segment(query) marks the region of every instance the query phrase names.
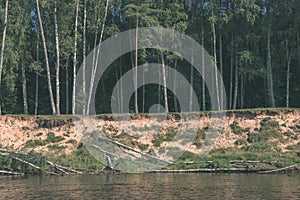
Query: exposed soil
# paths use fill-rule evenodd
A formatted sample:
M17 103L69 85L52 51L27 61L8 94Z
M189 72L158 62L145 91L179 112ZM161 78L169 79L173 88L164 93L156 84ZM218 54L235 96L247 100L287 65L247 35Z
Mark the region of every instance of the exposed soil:
M59 152L70 153L77 147L81 140L82 134L78 133L79 128L74 123L83 123L77 119L70 117L51 118L27 116L29 117L11 116L0 116L0 147L18 151L29 151L34 150L38 152L49 153L54 153L61 147ZM215 148L223 148L247 145L250 143L236 144L237 140L246 140L249 132L260 131L262 121L267 119L273 122L278 122L278 126L275 128L278 133L282 134L282 140L270 138L270 142L279 141L279 146L283 152L288 151L286 147L300 143L300 111L294 110L292 111L261 111L256 113L247 111L240 111L227 113L223 130L221 134L217 137ZM121 121L116 121L109 115L104 115L99 117L95 120L97 128L101 130L109 137L117 140L128 141L128 145L146 151L159 148L153 144L153 140L159 136L162 138L167 137L168 132L173 131L182 130L188 132L188 130L184 130L185 120L177 114L175 115L168 115L165 120L160 116L136 115L131 117L131 119L124 119ZM204 129L210 124L211 118L209 113L205 113L199 118L190 119L189 123L193 128ZM185 150L195 153L201 152L201 148L197 148L193 143L183 145L178 143L173 145L180 148L189 147ZM58 141L52 142L47 140L49 133L54 133L55 137L63 138ZM165 138L158 147L162 147L171 142ZM86 132L90 131L88 121L82 125ZM241 130L238 134L234 131L235 127ZM35 143L31 143L39 140L40 143Z

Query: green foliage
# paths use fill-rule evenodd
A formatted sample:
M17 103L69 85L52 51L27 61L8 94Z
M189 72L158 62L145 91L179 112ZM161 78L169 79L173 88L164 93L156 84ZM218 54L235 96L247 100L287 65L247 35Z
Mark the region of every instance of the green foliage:
M60 142L64 140L64 137L60 136L54 136L56 135L52 132L49 132L47 135L47 137L45 141L47 143L56 143Z
M234 133L234 134L238 135L242 134L243 131L241 127L239 125L238 127L238 122L234 121L230 126L232 130Z
M166 131L166 134L164 135L160 134L154 137L154 140L153 138L152 142L155 147L159 147L160 146L162 142L167 141L171 141L176 135L176 129L173 127L168 127Z
M71 139L69 140L65 143L70 144L76 145L77 143L77 141L73 139Z
M298 151L300 152L300 142L294 145L291 145L286 147L287 150Z
M54 144L52 145L48 145L47 148L51 150L61 151L62 150L66 148L66 146L56 145L58 144Z
M57 155L49 156L49 159L55 163L73 168L77 168L94 169L94 170L103 168L104 167L102 163L95 159L89 152L82 143L77 147L77 149L70 154L61 154Z
M164 140L164 136L160 135L156 136L152 141L152 142L155 147L159 147Z
M47 143L45 141L39 140L29 140L25 143L25 147L32 148L39 146L43 146Z
M266 118L265 118L260 122L261 126L261 130L265 130L276 129L279 127L279 123L276 121L270 119L272 118L268 117Z
M149 145L147 144L139 144L138 146L141 151L144 151L148 149Z
M41 133L37 133L36 136L39 137L43 135L43 133L39 132Z
M246 145L247 144L247 140L243 138L244 139L239 139L235 141L235 145L239 145L238 146L242 145Z

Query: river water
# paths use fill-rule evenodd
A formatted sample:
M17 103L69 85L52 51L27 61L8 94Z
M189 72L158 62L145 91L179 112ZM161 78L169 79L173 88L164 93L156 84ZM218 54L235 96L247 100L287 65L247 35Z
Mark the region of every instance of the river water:
M94 176L63 176L59 177L49 176L32 176L20 178L0 178L0 199L85 199L161 199L195 199L199 200L216 199L220 199L224 200L231 199L271 199L269 200L284 199L291 200L296 199L300 199L300 174L263 175L251 174L155 174L105 174Z

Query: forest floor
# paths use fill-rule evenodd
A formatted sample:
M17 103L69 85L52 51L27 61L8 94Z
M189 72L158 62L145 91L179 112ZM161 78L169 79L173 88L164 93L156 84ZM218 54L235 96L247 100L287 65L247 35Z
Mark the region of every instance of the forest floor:
M216 138L214 148L202 161L214 162L217 167L231 167L231 160L254 160L286 163L282 165L300 164L300 110L296 109L252 109L248 110L227 111L223 123L223 129L220 135ZM75 117L69 116L22 116L6 115L0 117L0 147L15 152L35 152L40 153L53 161L72 167L78 167L99 168L101 164L88 154L81 142L83 137L79 130L89 130L89 123L83 123ZM183 119L179 114L171 114L163 121L159 115L154 116L144 115L133 115L130 120L125 119L119 120L115 120L109 115L100 115L92 123L104 133L107 137L133 148L146 153L160 151L170 143L179 129L187 133L192 129L182 129ZM182 144L176 144L176 148L183 148L187 152L178 160L186 162L193 161L189 166L169 166L169 169L188 169L207 167L207 163L195 163L200 160L197 154L200 154L205 143L206 132L212 120L212 113L208 112L204 112L197 115L200 117L189 120L189 124L197 130L193 142ZM78 122L82 123L78 127Z

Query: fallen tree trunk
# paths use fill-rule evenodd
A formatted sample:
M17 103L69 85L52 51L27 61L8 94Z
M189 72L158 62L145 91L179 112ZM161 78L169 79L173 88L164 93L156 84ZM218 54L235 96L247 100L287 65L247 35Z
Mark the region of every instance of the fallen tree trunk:
M270 164L270 165L274 164L278 164L278 162L263 161L251 160L231 160L230 163L236 163L234 164L240 163L238 164L243 163L259 163Z
M0 170L0 174L7 175L13 175L22 176L25 174L22 173L10 171Z
M114 141L110 139L102 137L99 137L99 139L103 139L102 140L110 142L115 144L126 149L130 150L134 152L150 158L161 161L162 162L168 163L169 164L173 164L172 162L164 160L155 156L145 153L131 147L125 145L116 141Z
M49 172L43 169L38 166L35 165L31 163L21 159L17 157L12 156L11 158L12 158L21 162L34 168L43 172L47 174L53 175L57 175L55 173Z
M153 170L147 171L145 172L154 173L209 173L226 172L245 173L256 172L260 171L260 169L257 169L241 168L201 168L199 169L178 170Z
M83 174L83 173L68 167L60 166L62 165L55 164L49 161L46 161L46 163L55 168L61 171L66 171L64 170L74 173L79 174Z
M272 170L264 171L260 171L259 174L266 174L279 172L284 171L291 170L295 169L293 170L298 170L298 169L297 165L293 165L289 166L282 168Z

